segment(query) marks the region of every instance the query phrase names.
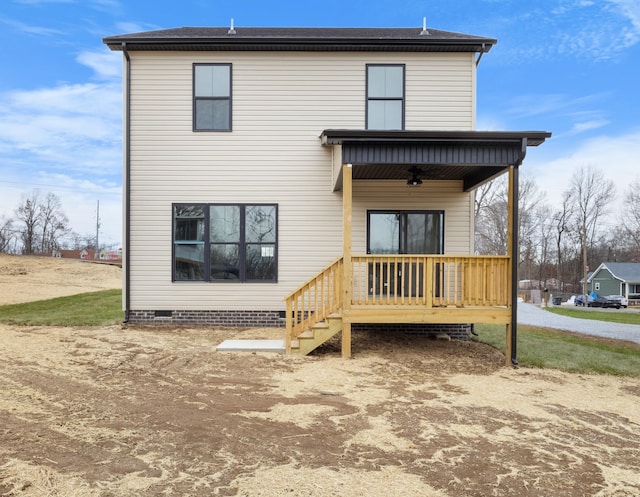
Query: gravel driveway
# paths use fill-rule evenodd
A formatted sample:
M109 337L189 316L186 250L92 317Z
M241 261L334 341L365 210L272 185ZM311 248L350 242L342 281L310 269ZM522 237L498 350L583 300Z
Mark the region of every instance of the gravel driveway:
M527 325L564 330L615 339L626 340L640 344L640 325L634 325L604 322L595 320L574 318L558 315L545 310L536 305L525 303L518 303L518 323ZM611 312L625 312L620 310L611 310ZM583 312L590 312L588 309Z

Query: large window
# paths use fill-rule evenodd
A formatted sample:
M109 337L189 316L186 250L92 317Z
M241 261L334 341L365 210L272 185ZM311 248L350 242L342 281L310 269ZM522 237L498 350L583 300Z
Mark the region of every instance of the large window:
M366 128L374 130L404 130L404 92L405 86L404 73L405 69L404 65L367 65L367 93Z
M277 205L217 204L174 204L173 209L173 281L221 281L226 280L246 282L277 281Z
M444 211L367 211L367 254L442 254L444 250Z
M231 88L231 64L193 64L193 126L195 131L231 131Z

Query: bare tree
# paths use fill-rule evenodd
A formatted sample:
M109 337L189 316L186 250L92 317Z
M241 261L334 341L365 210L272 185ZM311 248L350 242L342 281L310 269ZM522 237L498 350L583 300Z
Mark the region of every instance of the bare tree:
M481 254L504 254L507 250L508 214L508 188L505 176L494 180L491 184L476 193L475 207L476 239L476 251ZM539 257L540 247L539 228L546 215L542 212L545 204L545 194L539 190L534 180L525 176L521 176L519 184L518 207L519 213L518 226L520 245L520 256L519 260L523 277L530 278Z
M602 171L591 166L578 169L573 175L570 184L569 195L573 198L575 209L573 217L575 229L580 237L582 250L583 268L583 290L586 294L587 267L587 251L597 237L600 219L606 214L608 206L612 200L615 192L615 187L612 181L606 179Z
M605 215L615 193L615 187L612 181L606 179L602 171L591 166L587 166L576 171L572 177L569 192L574 202L575 209L573 218L575 226L586 240L587 245L592 244L596 238L599 227L598 221Z
M497 198L503 195L502 189L504 189L506 179L506 175L491 181L487 182L475 190L474 211L476 218L487 208L495 202Z
M20 238L22 242L22 252L28 255L37 252L37 232L40 224L39 207L39 192L35 191L30 194L23 194L20 203L15 211L16 217L24 225L19 228Z
M483 254L505 254L507 249L507 189L505 176L501 176L476 190L474 210L475 214L475 238L476 252Z
M562 205L559 211L553 216L555 224L556 260L556 279L561 290L562 283L564 280L562 270L564 266L565 246L565 236L570 228L569 223L574 211L573 200L571 194L568 190L564 195Z
M540 257L542 243L541 232L542 223L546 218L548 214L545 208L545 200L546 194L540 191L537 185L533 179L526 176L522 176L519 183L519 188L518 209L519 213L518 220L518 233L520 245L520 263L521 273L520 277L524 279L532 279L535 272L535 266Z
M633 253L635 258L640 258L640 177L637 178L629 185L625 195L625 206L624 210L625 214L622 221L623 229L628 241L629 248Z
M62 209L61 201L54 193L48 193L42 202L39 206L40 226L40 251L44 253L48 253L58 249L60 245L60 238L69 233L68 220Z
M8 252L11 244L15 237L13 229L13 220L6 217L3 214L0 218L0 252L4 253Z
M547 281L554 276L552 268L552 258L555 247L553 245L553 234L555 226L551 210L548 206L542 205L537 212L539 220L537 224L538 228L536 237L537 239L537 260L538 274L537 279L542 282L542 287L547 287Z
M62 209L61 201L54 193L48 193L43 198L37 190L23 195L19 205L15 210L16 217L20 224L16 229L22 245L22 253L26 254L41 253L49 253L59 248L61 238L69 233L68 220Z

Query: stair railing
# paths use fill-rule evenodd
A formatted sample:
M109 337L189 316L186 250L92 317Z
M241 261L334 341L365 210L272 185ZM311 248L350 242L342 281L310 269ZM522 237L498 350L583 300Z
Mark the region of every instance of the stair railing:
M330 315L342 307L343 258L341 256L315 276L285 297L286 307L286 350L288 354L291 349L291 341L305 331L309 330L316 324L323 321Z

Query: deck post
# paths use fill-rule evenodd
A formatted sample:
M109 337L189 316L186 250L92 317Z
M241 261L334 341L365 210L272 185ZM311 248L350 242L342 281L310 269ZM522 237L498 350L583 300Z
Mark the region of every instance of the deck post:
M286 322L285 351L287 355L291 355L291 343L293 332L293 311L291 301L290 299L286 299Z
M351 358L351 319L350 312L352 300L353 285L352 278L352 164L343 164L343 190L343 274L342 297L342 358Z
M505 361L507 366L512 365L517 367L517 308L518 286L518 261L519 257L518 234L518 199L519 195L518 188L518 166L514 165L509 168L509 173L508 181L509 185L508 192L508 211L507 254L509 258L508 283L509 292L508 297L509 307L511 316L510 323L506 327L506 336Z

